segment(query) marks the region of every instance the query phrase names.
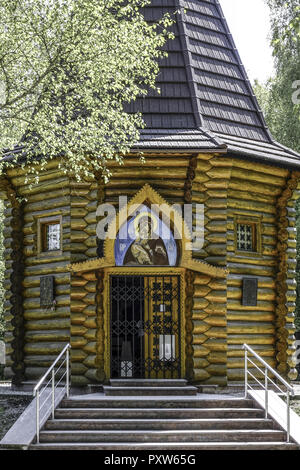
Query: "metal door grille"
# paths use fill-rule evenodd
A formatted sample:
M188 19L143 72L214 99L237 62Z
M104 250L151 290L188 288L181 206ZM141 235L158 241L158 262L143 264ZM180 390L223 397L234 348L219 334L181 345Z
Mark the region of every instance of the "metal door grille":
M180 363L181 352L180 337L180 276L175 275L153 276L113 275L110 279L111 343L111 377L118 378L180 378L181 374Z

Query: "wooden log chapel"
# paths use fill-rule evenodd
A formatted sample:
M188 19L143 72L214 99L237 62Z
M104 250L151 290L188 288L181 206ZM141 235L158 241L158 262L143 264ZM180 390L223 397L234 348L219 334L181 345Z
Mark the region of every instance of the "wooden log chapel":
M5 202L5 305L7 358L5 373L17 385L38 379L69 341L71 345L71 379L74 386L106 383L111 378L186 378L192 383L221 385L243 380L243 344L247 343L283 375L295 379L294 334L296 248L295 203L300 194L300 155L276 142L269 132L217 0L153 0L143 11L148 21L158 20L165 12L181 11L173 27L175 39L168 42L168 57L161 61L158 82L162 94L151 93L128 106L128 112L142 111L146 125L138 144L126 158L124 167L111 162L112 177L107 185L99 176L78 183L59 171L55 159L41 172L39 183L31 188L26 181L26 171L17 166L8 169L0 183ZM204 207L202 240L186 230L180 240L174 235L184 220L174 213L169 230L164 221L165 216L175 203L179 207ZM116 227L116 237L102 240L96 235L100 218L97 208L105 203L115 206L116 216L109 228ZM140 211L127 217L119 206L119 196L128 198L128 210L136 204ZM122 227L134 231L131 238L123 239L120 233ZM149 237L149 223L155 233L160 229L160 237ZM152 208L154 204L164 208L156 213ZM142 150L146 163L141 164L139 154Z

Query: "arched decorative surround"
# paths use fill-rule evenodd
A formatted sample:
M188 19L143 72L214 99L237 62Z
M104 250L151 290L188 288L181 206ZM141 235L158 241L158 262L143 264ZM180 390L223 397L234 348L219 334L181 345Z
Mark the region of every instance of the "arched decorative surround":
M107 237L104 243L104 257L90 260L80 263L75 263L71 265L72 272L85 272L104 268L115 267L116 265L114 253L115 235L130 215L135 211L137 206L143 204L147 201L151 205L159 207L163 216L169 217L171 207L150 185L146 184L129 203L127 207L122 208L108 228ZM226 278L228 271L223 268L213 266L205 262L197 260L192 258L191 234L185 222L180 214L172 210L172 221L173 231L182 234L182 238L180 242L181 248L181 253L177 267L183 268L209 275L216 278Z

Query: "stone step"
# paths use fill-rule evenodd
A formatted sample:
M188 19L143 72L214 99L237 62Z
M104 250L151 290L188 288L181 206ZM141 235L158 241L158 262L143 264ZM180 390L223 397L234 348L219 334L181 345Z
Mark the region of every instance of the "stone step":
M89 443L93 442L100 443L111 443L116 442L120 443L139 442L161 442L219 442L261 442L265 441L270 442L278 442L286 440L286 435L283 431L277 430L240 430L203 430L159 431L80 431L63 431L59 430L51 431L40 431L40 443L47 443L84 442Z
M74 431L79 430L142 430L205 430L214 430L227 429L225 430L240 429L254 430L261 429L274 429L273 420L259 419L163 419L75 419L67 419L59 420L50 420L46 423L45 430L70 430Z
M180 397L162 397L152 398L134 397L106 398L92 399L88 398L86 399L82 398L64 399L61 403L61 408L118 408L122 409L153 408L183 408L181 409L192 408L253 408L253 401L250 399L237 398L223 399L198 399L196 395L195 397L188 397L184 398Z
M299 446L293 443L277 442L229 442L209 442L199 443L195 442L173 443L168 442L152 443L86 443L82 442L70 443L59 443L35 444L30 446L30 450L106 450L123 451L127 450L131 451L138 450L167 450L165 451L176 450L180 451L183 450L196 451L205 450L257 450L299 450ZM142 457L147 463L147 456Z
M173 386L169 387L161 386L153 387L155 386L127 386L123 387L111 386L105 386L103 387L105 395L110 396L176 396L186 396L197 395L198 391L197 387L189 386Z
M207 419L211 418L220 419L227 418L261 418L265 415L263 409L249 408L208 408L204 409L198 408L175 408L171 409L157 408L132 408L128 409L108 408L58 408L55 412L55 418L58 419L139 419L157 419L186 418Z
M187 386L187 380L183 379L111 379L109 384L113 387L183 387Z

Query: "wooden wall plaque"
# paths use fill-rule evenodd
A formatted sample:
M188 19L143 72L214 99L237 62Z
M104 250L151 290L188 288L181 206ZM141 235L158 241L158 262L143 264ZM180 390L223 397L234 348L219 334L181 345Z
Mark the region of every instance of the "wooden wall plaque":
M243 284L242 305L244 306L257 306L258 281L257 278L243 278Z
M45 276L40 278L40 306L43 307L48 307L53 305L54 297L54 276Z

